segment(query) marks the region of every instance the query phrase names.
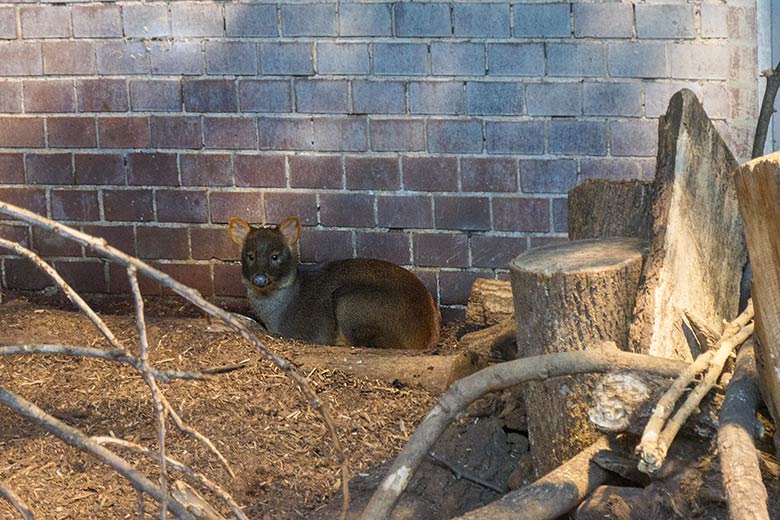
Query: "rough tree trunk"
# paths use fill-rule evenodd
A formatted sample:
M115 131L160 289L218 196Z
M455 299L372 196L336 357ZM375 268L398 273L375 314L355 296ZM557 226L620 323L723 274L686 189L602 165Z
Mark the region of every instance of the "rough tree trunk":
M510 266L517 328L518 358L564 351L581 350L604 341L612 341L625 348L641 270L644 248L638 239L615 238L562 243L535 249L517 257ZM528 412L530 442L537 474L546 473L593 442L598 436L588 420L589 390L594 382L592 377L566 378L528 384L525 395Z
M732 319L737 315L741 273L746 260L745 246L732 175L737 163L693 93L683 89L672 97L666 114L659 123L659 143L654 193L652 239L642 275L643 283L638 296L630 337L630 349L635 352L688 360L693 359L680 326L684 311L692 311L705 320L711 329L717 329L723 319Z
M471 293L467 302L466 321L467 326L482 328L493 325L511 317L514 310L513 305L511 284L507 281L479 278L473 283Z
M780 425L780 152L750 161L741 167L735 177L740 210L744 223L753 274L751 292L755 309L756 332L759 340L756 355L762 393L772 414L776 425ZM780 452L780 434L775 435L775 446Z
M640 180L623 180L591 179L570 190L568 196L568 232L570 240L616 237L633 237L647 240L651 238L652 225L650 216L653 198L653 182Z

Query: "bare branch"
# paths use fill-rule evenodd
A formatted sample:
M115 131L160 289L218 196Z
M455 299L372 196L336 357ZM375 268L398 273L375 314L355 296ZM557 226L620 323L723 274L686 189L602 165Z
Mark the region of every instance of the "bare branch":
M453 473L453 474L457 480L464 479L491 490L499 494L502 494L506 493L506 488L503 488L485 480L469 471L450 462L432 451L428 455L428 457L441 466Z
M14 491L0 482L0 496L4 499L16 509L24 520L35 520L33 512Z
M160 503L163 501L163 494L160 488L133 467L124 459L104 447L97 444L79 430L70 426L47 413L32 403L0 386L0 401L18 414L31 420L67 444L83 451L90 452L127 479L136 487ZM196 520L182 504L175 500L169 499L167 505L168 510L178 518L184 520Z
M198 291L178 282L168 275L148 265L137 258L132 257L109 245L105 239L99 239L14 205L0 201L0 214L4 214L73 240L82 245L126 267L132 266L145 275L169 288L175 293L207 313L222 320L251 345L266 359L274 364L288 377L295 382L314 410L320 414L326 426L340 464L343 500L342 507L342 518L346 518L349 506L349 472L346 455L336 430L335 424L327 408L319 399L304 377L299 374L290 363L269 350L265 346L240 319L204 299Z
M774 112L774 104L777 93L780 88L780 62L773 70L765 71L762 75L767 78L767 82L761 106L753 144L752 158L756 158L764 155L765 146L767 138L771 118Z
M114 348L122 350L125 349L113 333L103 321L92 309L49 264L42 260L39 255L15 242L0 238L0 247L12 250L18 254L24 256L47 274L64 293L74 305L80 309L95 325L98 329Z
M723 483L726 494L730 517L734 519L757 520L769 520L769 514L767 510L767 490L763 483L758 454L754 441L760 424L756 416L756 409L761 401L753 340L749 340L739 349L734 374L726 390L726 397L719 416L718 445Z
M361 520L380 520L388 518L398 499L405 489L418 467L433 445L454 418L471 403L486 393L499 390L522 383L569 375L627 370L643 370L667 377L676 377L687 365L683 362L612 350L595 348L590 350L565 352L524 358L491 366L456 382L441 397L416 430L401 453L397 456L387 474L361 515Z

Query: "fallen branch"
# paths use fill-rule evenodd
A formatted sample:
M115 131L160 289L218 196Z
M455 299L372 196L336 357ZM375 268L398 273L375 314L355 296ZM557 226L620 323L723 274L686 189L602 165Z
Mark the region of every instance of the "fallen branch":
M11 489L6 486L0 481L0 496L19 512L23 520L35 520L34 515L30 509L18 495Z
M722 371L723 366L735 348L747 339L753 333L753 323L748 324L754 313L752 302L749 302L746 310L726 327L720 340L709 350L697 358L660 399L643 433L641 441L635 450L640 457L639 470L649 474L659 470L666 457L669 447L685 421L698 407L700 402L716 383ZM693 390L671 419L667 422L678 400L695 377L704 370L707 370L704 378Z
M760 424L756 417L756 409L761 401L753 340L749 340L739 349L734 374L726 390L726 398L719 417L718 445L723 483L729 508L730 518L750 520L770 520L767 508L767 491L763 483L758 454L754 442Z
M609 472L592 462L593 457L600 451L610 449L610 443L606 436L602 436L593 444L551 472L526 487L513 491L496 501L459 517L460 520L514 520L520 518L524 520L551 520L564 515L576 506L597 487L605 483L609 476Z
M47 413L32 403L0 386L0 402L7 406L20 415L29 419L67 444L80 450L90 452L131 482L134 487L141 490L159 503L163 503L165 499L162 490L141 473L134 468L124 459L104 447L99 445L79 430L68 425ZM183 505L175 500L167 499L167 509L178 518L182 520L196 520Z
M459 467L434 453L433 451L428 454L429 458L439 465L452 472L456 480L466 480L491 490L499 494L503 494L506 493L506 488L502 488L475 475L464 468Z
M756 158L764 155L765 145L767 138L771 118L774 112L774 104L777 93L780 88L780 63L774 68L766 71L761 74L767 78L766 86L759 114L758 122L755 133L752 154L752 158Z
M683 362L607 349L597 349L593 350L565 352L525 358L491 366L456 382L441 397L416 430L401 453L397 456L387 474L361 515L362 520L378 520L388 518L398 499L405 489L421 462L447 427L468 405L487 393L507 388L522 383L569 375L626 370L643 370L667 377L676 377L687 364Z
M0 214L4 214L70 239L93 251L125 267L135 267L139 272L169 288L175 293L210 315L220 319L256 349L261 356L275 365L297 385L313 409L322 417L340 464L342 487L342 518L346 518L349 507L349 472L346 456L336 430L335 424L327 408L319 399L304 377L299 374L290 363L269 350L243 322L232 314L207 301L198 291L176 281L172 277L134 257L128 255L109 245L105 239L99 239L19 207L0 201ZM170 416L176 422L175 414Z

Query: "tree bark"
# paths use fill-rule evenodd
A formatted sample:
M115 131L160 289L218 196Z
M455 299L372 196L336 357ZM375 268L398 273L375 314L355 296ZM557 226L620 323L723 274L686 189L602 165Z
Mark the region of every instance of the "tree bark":
M737 315L741 273L747 259L732 174L738 164L694 94L687 89L674 94L659 126L659 143L654 191L652 240L642 274L643 283L640 288L630 335L631 351L666 357L690 360L694 357L687 345L680 323L684 311L690 311L704 319L710 328L717 329L724 318L730 320Z
M574 241L535 249L517 257L510 266L515 303L518 358L583 349L583 345L611 341L625 347L641 269L644 249L639 239L614 238L601 240ZM580 378L566 378L529 384L524 391L529 423L529 435L535 468L541 474L546 473L594 442L598 434L588 420L590 393L595 381L592 377Z
M589 179L571 190L568 195L568 232L570 240L617 237L633 237L649 241L652 231L650 212L653 200L653 185L652 181L632 180Z
M514 311L511 285L508 281L480 278L473 283L471 293L467 302L466 317L466 325L479 328L491 326L511 317Z
M777 428L780 424L780 359L780 153L775 153L748 162L737 171L735 178L740 212L743 219L753 275L751 292L755 309L755 321L758 344L756 355L762 393L774 419L776 427L775 447L780 453L780 435Z

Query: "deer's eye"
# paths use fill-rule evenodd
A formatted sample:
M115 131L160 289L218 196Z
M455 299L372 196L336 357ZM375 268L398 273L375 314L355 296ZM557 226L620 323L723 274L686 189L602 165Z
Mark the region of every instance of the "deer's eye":
M255 254L252 252L247 252L246 255L247 260L250 261L254 261L255 257Z
M279 260L279 256L278 254L274 254L272 255L271 256L271 260L275 262Z

